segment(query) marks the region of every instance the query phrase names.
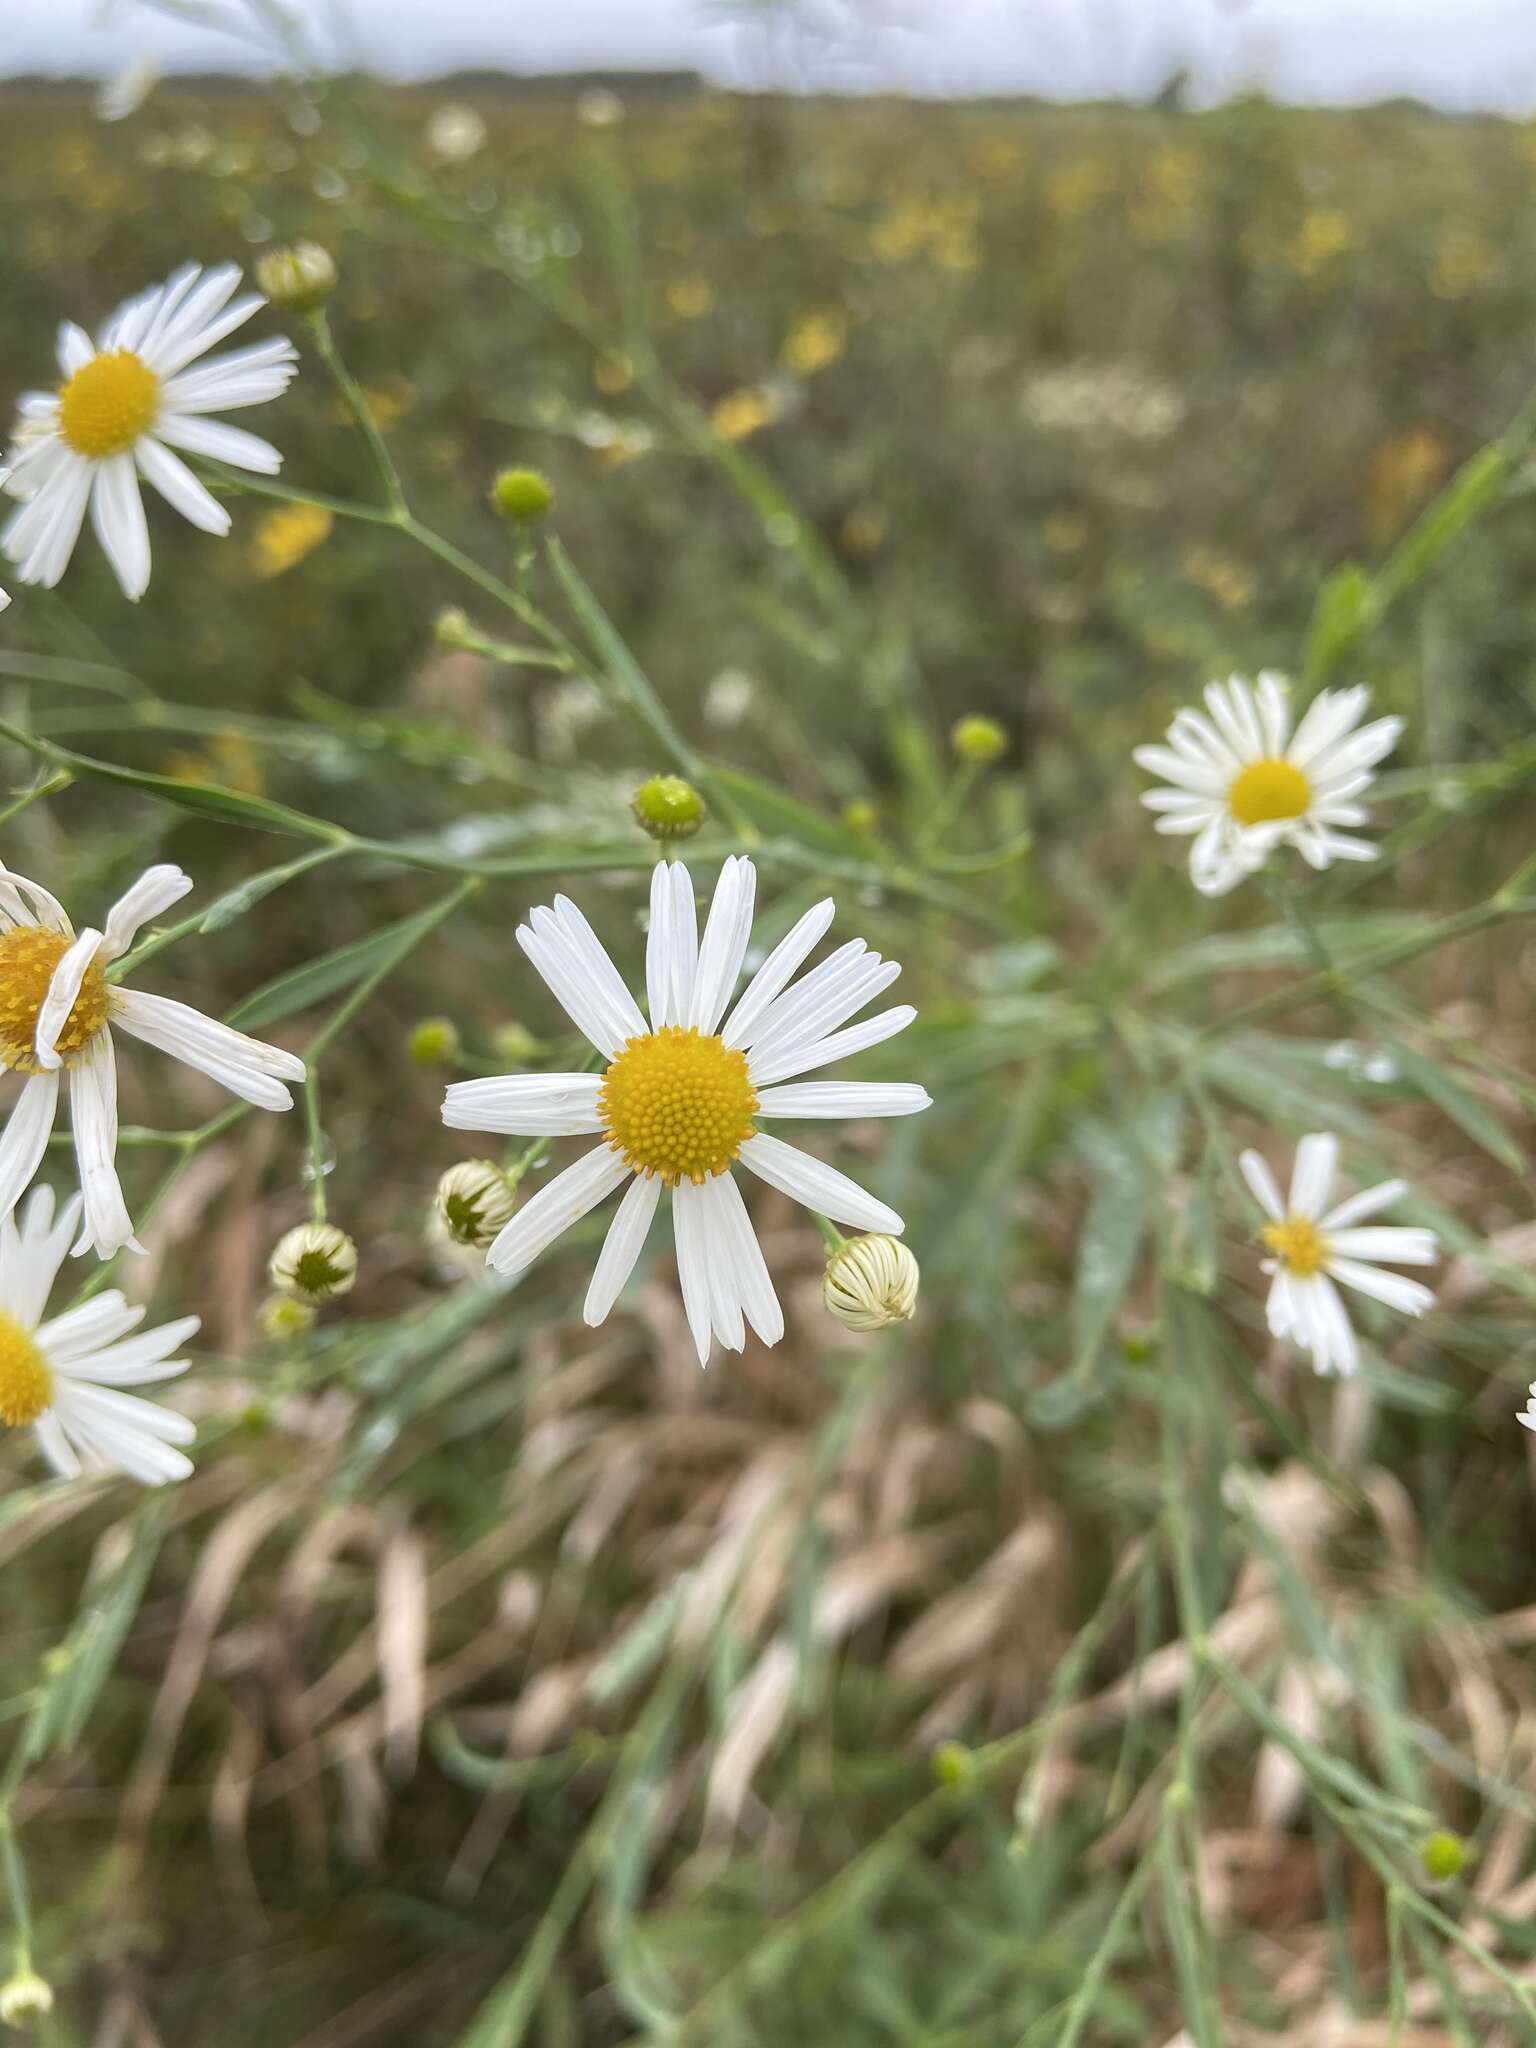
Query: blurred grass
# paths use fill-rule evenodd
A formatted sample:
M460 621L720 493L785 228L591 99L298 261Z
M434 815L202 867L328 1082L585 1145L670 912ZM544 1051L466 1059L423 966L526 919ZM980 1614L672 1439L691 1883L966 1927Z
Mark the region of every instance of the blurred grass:
M19 1712L87 1590L72 1662L91 1681L17 1801L60 2041L268 2044L864 2044L965 2048L1286 2042L1340 2048L1533 2041L1531 2017L1458 1936L1531 1973L1530 1491L1509 1412L1530 1375L1530 950L1513 925L1414 963L1437 919L1490 895L1529 853L1532 527L1524 477L1347 662L1414 731L1396 779L1397 867L1317 892L1329 957L1404 961L1235 1036L1201 1039L1225 1009L1311 971L1308 950L1258 891L1210 916L1138 814L1128 756L1209 673L1300 664L1323 578L1381 556L1527 396L1536 319L1536 136L1403 108L1335 116L1246 104L1212 115L633 98L621 125L594 127L565 97L469 91L491 133L466 162L433 157L430 97L337 86L319 101L167 89L118 127L63 90L8 91L0 205L0 359L8 386L47 381L56 320L90 321L173 264L309 233L342 262L334 325L429 522L499 574L516 570L483 491L501 461L536 461L556 483L560 540L680 724L770 840L762 896L789 915L836 882L841 922L905 962L921 1024L867 1069L924 1078L940 1106L859 1161L909 1217L926 1284L915 1331L843 1348L816 1309L820 1243L776 1197L755 1205L791 1313L790 1339L698 1373L683 1344L668 1255L653 1252L631 1309L594 1336L574 1321L590 1227L509 1300L458 1284L420 1235L431 1180L457 1153L403 1041L419 1016L451 1014L483 1072L499 1026L526 1023L558 1066L564 1028L509 944L514 917L568 877L631 966L648 854L622 803L655 754L605 715L589 680L436 646L433 617L473 592L391 534L242 497L223 547L156 517L150 598L125 608L88 542L58 596L25 595L0 625L0 716L86 758L270 800L443 864L528 861L426 937L449 881L380 855L322 867L153 965L157 987L277 1020L357 986L379 925L421 917L422 944L362 1008L322 1069L332 1208L364 1250L357 1296L292 1350L254 1334L264 1252L304 1207L296 1133L255 1118L201 1148L165 1200L146 1286L205 1314L200 1474L169 1503L33 1485L19 1444L0 1518L11 1610L4 1690ZM1229 1166L1238 1121L1258 1132L1331 1125L1361 1167L1411 1154L1425 1214L1467 1253L1431 1326L1381 1333L1364 1382L1335 1396L1265 1347ZM196 874L201 905L297 847L89 776L13 821L4 857L91 905L152 852ZM265 421L299 487L368 497L366 454L314 362ZM975 709L1007 724L1009 762L951 806L941 735ZM132 1120L190 1130L219 1102L143 1061L125 1086ZM1466 1883L1429 1892L1411 1850L1435 1818L1478 1845ZM363 950L322 990L306 965L353 943Z

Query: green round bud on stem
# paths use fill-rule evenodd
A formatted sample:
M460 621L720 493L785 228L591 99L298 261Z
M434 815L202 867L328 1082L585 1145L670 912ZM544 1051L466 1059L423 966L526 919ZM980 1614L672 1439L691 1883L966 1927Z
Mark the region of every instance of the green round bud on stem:
M878 813L876 805L867 799L852 799L844 805L842 813L843 826L851 833L862 838L872 836L878 824Z
M355 1281L358 1261L355 1242L334 1224L316 1221L294 1227L280 1239L270 1258L268 1268L270 1281L280 1292L316 1305L349 1293Z
M918 1302L920 1275L917 1259L900 1240L885 1234L868 1234L849 1240L831 1254L823 1279L823 1302L829 1313L848 1329L867 1334L912 1319Z
M969 714L957 720L951 730L951 746L957 758L968 765L988 766L1002 756L1008 745L1006 732L997 721L979 714Z
M317 1311L309 1301L282 1293L272 1295L263 1303L257 1318L264 1336L276 1341L286 1341L304 1335L315 1323Z
M1460 1875L1467 1863L1469 1852L1467 1843L1452 1831L1442 1829L1434 1831L1424 1838L1419 1847L1419 1862L1425 1876L1435 1883L1446 1883Z
M456 1061L461 1051L460 1035L453 1021L445 1016L421 1020L411 1030L407 1039L407 1053L412 1062L422 1067L435 1068L449 1065Z
M631 806L636 823L655 841L664 842L691 837L698 832L706 817L706 809L700 793L681 777L674 775L657 775L647 780L636 793Z
M338 283L338 271L334 260L324 248L309 240L265 252L254 265L256 282L262 293L276 306L301 313L310 313L321 307L333 293Z
M526 467L513 467L500 472L493 483L491 497L492 506L504 519L521 524L536 524L548 516L554 504L554 490L545 476L537 470Z
M956 1740L946 1740L939 1743L932 1753L931 1764L934 1780L938 1785L951 1787L962 1787L974 1781L976 1767L974 1754L967 1746Z
M447 1170L439 1180L436 1196L436 1214L447 1236L458 1245L483 1250L490 1245L515 1212L517 1196L505 1173L493 1160L479 1159L463 1162Z
M452 651L476 651L483 639L462 607L450 606L441 610L434 621L433 634L436 645Z
M496 1057L514 1066L524 1065L534 1059L541 1050L542 1042L521 1022L511 1021L496 1028L491 1035L491 1046Z

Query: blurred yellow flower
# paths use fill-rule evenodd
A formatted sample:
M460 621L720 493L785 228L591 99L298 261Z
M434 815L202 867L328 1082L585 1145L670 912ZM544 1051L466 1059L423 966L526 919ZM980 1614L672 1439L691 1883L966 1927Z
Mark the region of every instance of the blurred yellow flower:
M1501 273L1502 263L1496 251L1477 231L1461 225L1452 225L1443 230L1438 240L1434 259L1429 275L1431 290L1441 299L1456 300L1469 296Z
M1067 219L1076 219L1090 212L1112 193L1116 182L1109 165L1099 156L1084 156L1073 159L1050 174L1045 185L1046 204L1051 212Z
M1452 456L1450 445L1431 426L1419 425L1392 436L1377 447L1368 464L1364 484L1370 540L1378 547L1393 538L1439 487L1449 472Z
M812 376L837 361L844 351L847 335L847 320L841 309L832 308L804 314L791 326L781 347L780 358L785 368L802 377Z
M1247 566L1222 550L1204 545L1195 545L1185 550L1181 565L1188 580L1228 610L1242 609L1252 601L1256 588L1256 577Z
M259 757L247 741L237 733L215 734L202 752L190 749L179 750L165 758L161 771L174 780L207 783L253 795L264 794L265 780Z
M1304 277L1312 277L1355 246L1356 237L1353 225L1346 215L1334 208L1316 208L1307 214L1289 245L1287 255L1290 267Z
M717 434L729 441L744 439L771 422L776 416L776 410L767 394L759 388L742 387L727 393L718 400L712 409L712 423Z
M270 580L293 568L327 540L333 528L333 515L323 507L300 503L277 507L264 516L254 530L249 551L253 571L259 580Z
M410 381L400 376L392 376L378 383L361 387L362 396L376 424L382 429L387 429L412 409L417 395ZM332 405L332 417L344 424L354 424L351 412L339 396Z
M627 357L603 355L598 357L593 367L592 374L593 383L600 391L608 395L616 395L626 390L633 384L634 376L633 366Z
M713 285L705 276L689 275L670 279L665 288L665 298L668 309L677 320L690 321L704 317L714 308L716 296Z

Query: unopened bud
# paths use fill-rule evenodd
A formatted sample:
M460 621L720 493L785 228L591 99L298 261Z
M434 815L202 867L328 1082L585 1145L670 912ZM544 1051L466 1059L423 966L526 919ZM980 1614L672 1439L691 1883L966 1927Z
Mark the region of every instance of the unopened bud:
M504 1172L492 1160L480 1159L461 1163L447 1170L439 1180L436 1197L436 1213L448 1237L459 1245L481 1250L487 1248L514 1214L517 1197Z
M439 646L454 651L477 651L483 642L483 637L474 626L467 613L461 607L449 606L439 612L434 623L434 639Z
M1450 1830L1436 1830L1423 1839L1419 1848L1419 1862L1425 1876L1435 1883L1446 1883L1460 1875L1468 1860L1468 1846L1464 1840Z
M1000 758L1007 748L1007 736L1001 725L991 718L976 713L960 718L951 729L951 744L954 752L961 761L971 765L985 766Z
M300 313L314 312L332 295L338 283L337 266L329 253L315 242L301 241L294 244L265 252L255 263L255 276L258 287L273 304Z
M875 831L878 821L878 812L875 804L866 799L852 799L843 806L842 822L849 832L861 838L870 836Z
M352 1239L334 1224L312 1221L295 1227L284 1235L272 1253L267 1271L274 1287L309 1303L322 1304L346 1294L354 1284L357 1268L357 1249Z
M407 1053L412 1062L423 1067L434 1068L450 1065L458 1058L461 1048L461 1040L456 1026L450 1018L437 1017L422 1020L413 1027L407 1038Z
M965 1745L955 1740L946 1740L939 1743L932 1753L931 1764L935 1781L942 1786L957 1787L969 1784L975 1777L976 1766L974 1753Z
M553 487L541 472L527 467L514 467L502 471L495 479L491 492L492 505L505 519L522 524L535 524L546 518L555 503Z
M16 1973L0 1987L0 2021L12 2026L26 2026L34 2019L45 2017L53 2010L54 1996L49 1984L29 1968Z
M698 832L706 816L705 804L698 791L677 775L657 775L647 780L636 793L631 806L636 823L655 841L664 842L691 837Z
M823 1280L823 1302L830 1313L847 1328L862 1332L877 1331L913 1317L917 1303L920 1279L919 1263L904 1244L889 1235L873 1234L852 1239L830 1257Z
M258 1315L259 1324L264 1336L276 1341L290 1340L305 1334L315 1323L317 1311L309 1301L284 1294L274 1294L263 1303Z
M491 1046L496 1056L511 1065L523 1065L533 1059L541 1049L542 1042L521 1022L512 1021L496 1028L491 1035Z

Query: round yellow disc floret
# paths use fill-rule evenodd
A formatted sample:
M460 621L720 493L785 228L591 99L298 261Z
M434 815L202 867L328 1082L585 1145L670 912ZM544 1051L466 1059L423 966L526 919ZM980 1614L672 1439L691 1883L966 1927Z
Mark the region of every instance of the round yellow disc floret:
M686 1179L697 1183L725 1171L753 1131L752 1118L758 1106L744 1054L691 1027L668 1026L648 1035L632 1037L606 1071L597 1105L613 1146L637 1174L658 1175L670 1187Z
M1323 1269L1327 1256L1326 1243L1317 1225L1307 1219L1292 1216L1279 1223L1267 1225L1260 1232L1264 1242L1287 1272L1297 1278L1305 1279L1313 1277Z
M44 1356L30 1334L9 1316L0 1311L0 1422L12 1426L32 1424L50 1407L53 1397L53 1376Z
M73 942L69 936L35 927L17 926L0 935L0 1060L8 1069L30 1073L41 1071L35 1050L37 1020L58 963ZM55 1039L56 1050L65 1061L78 1052L107 1024L108 992L103 968L94 961L88 967L73 1007Z
M1254 761L1245 766L1232 781L1227 792L1227 806L1233 818L1244 827L1304 816L1312 801L1311 785L1303 771L1285 758L1274 757Z
M62 388L59 395L59 426L63 439L76 453L100 461L128 450L153 424L159 404L160 380L132 350L119 349L95 356L81 367Z

